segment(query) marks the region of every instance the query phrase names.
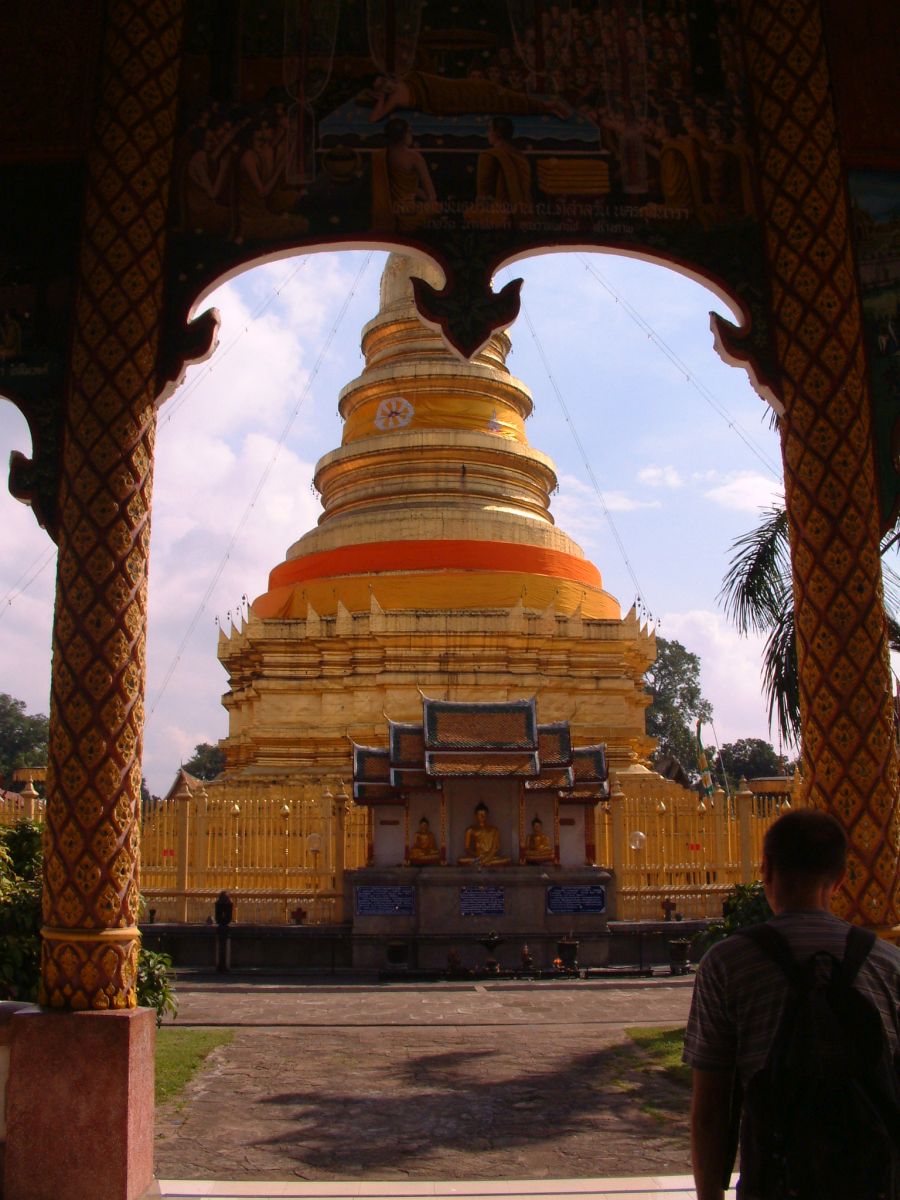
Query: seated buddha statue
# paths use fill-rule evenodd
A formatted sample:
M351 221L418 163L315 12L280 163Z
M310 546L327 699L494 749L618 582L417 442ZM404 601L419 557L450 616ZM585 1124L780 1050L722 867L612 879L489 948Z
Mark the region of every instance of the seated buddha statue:
M471 865L489 867L507 865L510 860L500 854L500 837L499 830L488 822L488 807L482 802L475 807L475 824L468 827L465 834L465 854L457 859L458 865Z
M531 833L527 836L525 844L525 862L531 864L552 861L554 857L554 851L551 841L543 831L543 825L541 819L535 815L531 823Z
M424 816L419 820L418 829L414 841L409 851L409 861L411 865L422 866L440 863L440 853L434 835L431 831L428 819Z

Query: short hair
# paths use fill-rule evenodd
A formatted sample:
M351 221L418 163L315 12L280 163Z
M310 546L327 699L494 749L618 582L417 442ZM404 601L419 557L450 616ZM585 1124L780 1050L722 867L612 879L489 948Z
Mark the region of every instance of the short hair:
M817 809L796 809L783 814L766 831L763 841L763 853L773 869L781 875L835 881L841 877L846 866L847 840L843 828L831 814Z
M508 116L502 115L492 117L491 126L496 134L505 141L512 141L514 134L514 124Z
M476 806L474 811L476 812L482 811L486 813L489 811L487 805L481 800Z

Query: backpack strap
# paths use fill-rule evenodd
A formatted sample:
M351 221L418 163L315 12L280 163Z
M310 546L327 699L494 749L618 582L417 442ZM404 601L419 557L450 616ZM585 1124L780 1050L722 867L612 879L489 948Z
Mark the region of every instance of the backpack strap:
M845 981L848 986L852 984L860 968L876 942L876 936L871 930L862 928L858 926L851 926L847 938L842 964L842 969Z
M766 922L735 930L736 934L746 937L756 944L762 952L776 964L794 987L802 987L803 974L799 965L794 957L787 939L775 928Z

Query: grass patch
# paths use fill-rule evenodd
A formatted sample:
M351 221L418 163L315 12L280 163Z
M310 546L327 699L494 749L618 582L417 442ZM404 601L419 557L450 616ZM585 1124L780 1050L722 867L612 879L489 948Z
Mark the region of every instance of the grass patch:
M662 1071L668 1078L685 1087L689 1087L691 1083L691 1069L681 1061L684 1043L685 1027L638 1027L625 1029L628 1036L649 1060L649 1065Z
M155 1096L157 1104L162 1104L178 1095L201 1067L208 1054L218 1046L228 1044L234 1039L234 1029L195 1029L166 1026L157 1031L155 1062L156 1068L156 1085Z

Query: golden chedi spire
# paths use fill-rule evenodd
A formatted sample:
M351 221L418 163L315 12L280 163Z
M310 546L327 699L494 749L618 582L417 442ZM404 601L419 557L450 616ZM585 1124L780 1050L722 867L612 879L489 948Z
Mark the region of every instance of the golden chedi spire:
M253 603L254 615L261 618L304 618L310 606L319 616L334 614L339 603L350 612L368 611L374 597L383 610L448 611L510 608L518 604L567 615L579 610L583 618L620 618L618 603L603 590L600 574L574 542L555 527L548 504L557 479L550 459L528 445L524 425L533 408L529 389L505 367L511 342L505 333L496 333L471 362L462 360L419 317L413 304L411 273L442 287L442 274L430 261L391 253L382 278L379 314L362 329L363 372L340 393L339 408L344 423L342 445L319 460L314 479L324 507L318 526L290 547L285 561L271 572L268 591Z

